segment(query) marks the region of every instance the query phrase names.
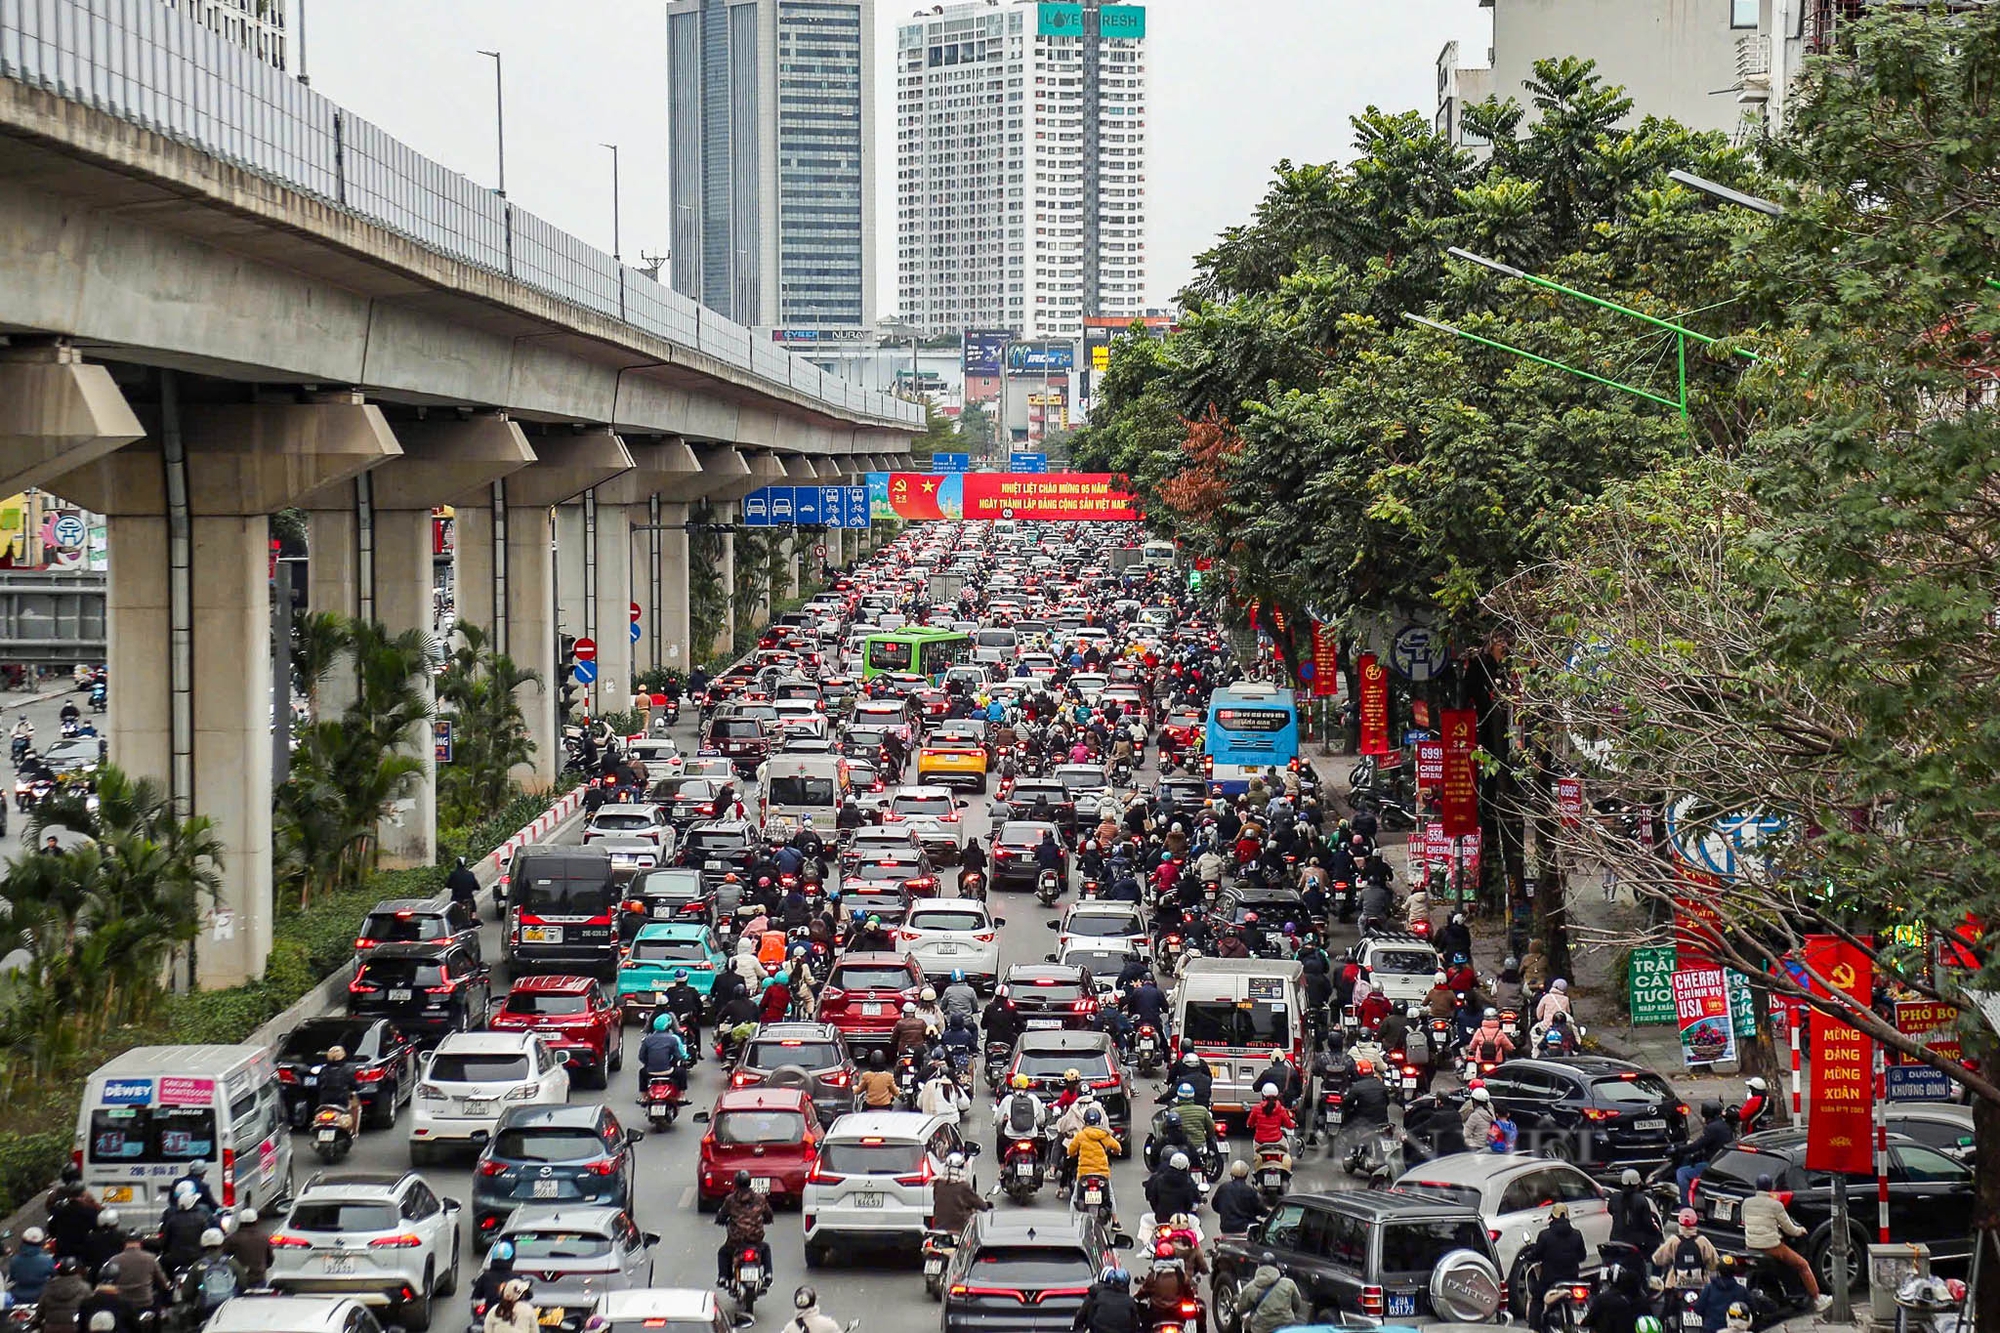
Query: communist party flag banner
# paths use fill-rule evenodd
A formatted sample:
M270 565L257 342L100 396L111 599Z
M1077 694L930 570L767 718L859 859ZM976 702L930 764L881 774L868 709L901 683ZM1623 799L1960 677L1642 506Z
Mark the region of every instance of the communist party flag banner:
M1142 517L1136 499L1122 477L1113 474L1063 472L1036 474L973 472L963 474L963 517L968 520L995 519L1117 521L1137 521Z
M1866 1176L1874 1170L1872 1125L1874 1096L1872 1040L1851 1025L1815 1012L1808 1108L1807 1170ZM1864 1008L1872 998L1872 968L1867 953L1836 936L1806 936L1806 963L1808 968Z
M1332 697L1337 693L1339 681L1336 637L1322 624L1315 622L1312 631L1311 656L1313 665L1312 696L1317 697Z
M1373 654L1364 654L1357 659L1360 696L1359 701L1360 753L1364 755L1385 755L1390 754L1388 678L1387 667Z
M1477 785L1473 754L1477 747L1476 712L1471 709L1444 709L1441 713L1444 770L1439 791L1440 820L1446 836L1454 838L1468 836L1478 830Z

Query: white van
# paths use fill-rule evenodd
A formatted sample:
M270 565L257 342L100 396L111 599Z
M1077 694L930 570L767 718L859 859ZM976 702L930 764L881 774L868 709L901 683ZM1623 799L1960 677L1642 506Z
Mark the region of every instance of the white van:
M127 1217L148 1216L165 1209L173 1182L196 1163L207 1164L209 1188L224 1206L252 1206L268 1212L275 1201L291 1198L292 1142L284 1118L274 1061L267 1047L246 1045L140 1046L117 1056L88 1076L79 1110L74 1153L86 1186L100 1203L118 1207Z
M1174 567L1176 559L1176 549L1173 542L1155 541L1145 543L1141 549L1141 564L1150 569L1170 569Z
M1000 663L1011 664L1019 647L1019 639L1015 629L1003 626L977 628L973 633L974 661L981 664Z
M800 828L809 823L825 838L832 839L841 804L853 791L846 758L829 754L777 754L766 760L757 772L759 821L765 838L775 841L787 840Z
M1244 1113L1258 1102L1255 1080L1276 1053L1284 1053L1297 1069L1305 1068L1305 1006L1301 986L1302 966L1294 960L1198 958L1185 963L1171 996L1173 1029L1183 1051L1195 1052L1208 1064L1213 1078L1211 1109L1219 1116Z

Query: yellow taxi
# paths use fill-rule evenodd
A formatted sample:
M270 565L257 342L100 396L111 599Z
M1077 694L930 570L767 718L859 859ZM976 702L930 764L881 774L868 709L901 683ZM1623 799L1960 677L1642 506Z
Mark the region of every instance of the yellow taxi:
M916 781L921 784L969 787L983 794L988 790L988 757L984 745L978 738L966 735L934 735L926 740L918 751L916 767Z

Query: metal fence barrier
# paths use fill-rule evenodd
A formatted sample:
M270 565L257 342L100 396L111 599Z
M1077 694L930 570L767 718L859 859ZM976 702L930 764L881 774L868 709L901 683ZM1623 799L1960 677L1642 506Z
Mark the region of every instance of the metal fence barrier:
M814 394L829 404L887 419L920 425L923 414L914 403L856 387L752 336L750 330L705 308L417 152L228 40L157 0L0 0L0 74L171 138L378 224L428 249L514 280L576 306L709 355L774 384Z

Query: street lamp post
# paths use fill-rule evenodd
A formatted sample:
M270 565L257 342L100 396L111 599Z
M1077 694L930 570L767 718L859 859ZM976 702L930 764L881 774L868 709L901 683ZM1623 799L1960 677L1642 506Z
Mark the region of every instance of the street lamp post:
M610 151L612 162L612 204L614 235L613 261L622 262L622 254L620 218L619 157L619 145L612 143L601 144Z
M496 193L504 199L506 195L505 178L504 125L504 90L502 78L502 53L497 50L480 50L478 54L491 58L495 65L496 135L498 181Z

